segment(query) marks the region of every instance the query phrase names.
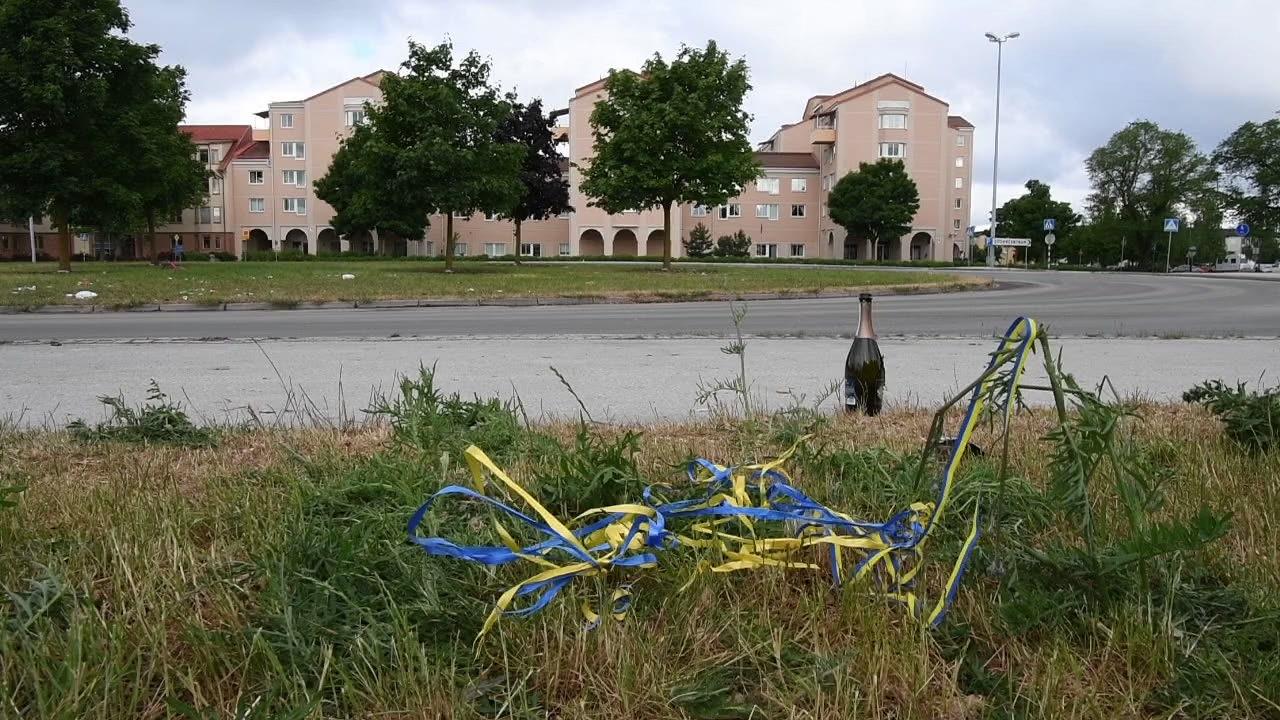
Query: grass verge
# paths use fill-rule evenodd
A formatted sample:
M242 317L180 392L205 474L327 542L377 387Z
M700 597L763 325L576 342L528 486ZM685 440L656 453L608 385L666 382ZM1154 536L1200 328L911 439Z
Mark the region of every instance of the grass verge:
M883 271L862 269L704 266L680 266L668 273L649 265L623 263L559 265L541 263L459 262L455 273L445 274L442 264L430 262L325 260L310 262L189 262L177 270L138 263L90 263L78 265L72 274L57 274L55 265L0 264L0 305L17 309L60 304L96 304L117 309L160 303L220 304L230 302L263 302L278 307L296 307L302 303L434 298L486 299L534 297L601 297L646 300L692 300L764 292L811 293L863 290L894 292L918 290L955 290L989 285L986 280L928 271ZM98 294L92 301L78 301L67 296L85 289ZM342 280L344 274L356 275L353 280Z
M831 418L797 412L697 425L531 425L508 403L443 396L426 373L374 408L387 422L337 430L218 430L213 442L173 441L172 424L139 410L128 434L1 431L0 442L0 716L56 718L180 717L665 718L956 718L1275 717L1280 708L1280 564L1273 537L1280 522L1280 449L1243 453L1208 412L1192 406L1136 406L1143 421L1127 425L1126 442L1159 479L1163 501L1155 521L1191 515L1206 504L1233 518L1224 537L1202 550L1148 563L1142 575L1065 577L1056 568L1081 547L1073 520L1059 508L1052 488L1053 418L1043 411L1021 414L1012 427L1010 471L998 532L983 541L947 625L931 633L863 585L832 589L821 575L768 570L730 575L696 574L697 556L637 577L630 619L584 632L576 604L611 588L585 583L532 619L507 619L478 647L472 643L497 594L523 575L522 569L485 569L424 555L404 542L405 519L424 498L444 484L466 482L458 453L475 441L562 516L596 505L631 499L649 482L678 482L683 464L697 454L725 462L767 458L807 432L815 436L789 464L796 483L816 499L857 516L880 517L930 493L913 479L930 416L907 411L878 418ZM482 513L454 504L432 518L432 531L477 544L497 541ZM955 517L991 493L998 462L991 454L966 462L956 483ZM1126 536L1123 502L1098 486L1092 497L1098 545ZM938 537L943 557L960 541L959 532ZM987 429L976 442L993 447Z

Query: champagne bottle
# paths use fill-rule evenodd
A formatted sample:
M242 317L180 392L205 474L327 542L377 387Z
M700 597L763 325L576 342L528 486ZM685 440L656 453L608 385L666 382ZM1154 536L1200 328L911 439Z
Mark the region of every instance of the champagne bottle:
M882 407L882 396L885 380L885 370L883 357L878 346L872 316L872 297L868 292L859 295L860 309L859 326L846 359L845 374L845 411L851 413L861 411L870 416L878 415Z

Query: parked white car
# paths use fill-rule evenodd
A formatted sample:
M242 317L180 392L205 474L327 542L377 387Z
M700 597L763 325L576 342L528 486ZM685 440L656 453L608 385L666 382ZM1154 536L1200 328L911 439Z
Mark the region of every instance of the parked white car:
M1242 255L1236 254L1230 254L1226 258L1215 265L1215 272L1222 272L1253 271L1257 264Z

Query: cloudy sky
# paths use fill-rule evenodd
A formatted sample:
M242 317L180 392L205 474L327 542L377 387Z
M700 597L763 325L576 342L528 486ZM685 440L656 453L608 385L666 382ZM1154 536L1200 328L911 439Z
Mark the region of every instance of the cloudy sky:
M599 0L383 0L367 3L338 0L124 0L134 21L133 37L163 46L162 61L186 66L193 95L188 121L200 123L246 123L271 100L297 99L375 68L395 69L404 57L407 38L433 44L448 35L460 50L473 48L492 58L496 81L526 97L542 97L549 106L563 106L574 88L604 76L610 68L635 67L656 50L668 56L683 43L701 45L712 38L750 64L754 89L746 103L754 117L753 140L764 140L779 124L796 120L808 96L836 91L890 71L920 84L977 126L973 221L985 223L990 200L996 47L982 37L985 31L1022 33L1005 46L999 201L1015 196L1029 177L1051 183L1055 194L1076 203L1089 192L1083 159L1124 124L1141 117L1188 132L1208 151L1243 121L1268 119L1280 108L1280 4L1272 0L917 0L773 0L645 0L638 2Z

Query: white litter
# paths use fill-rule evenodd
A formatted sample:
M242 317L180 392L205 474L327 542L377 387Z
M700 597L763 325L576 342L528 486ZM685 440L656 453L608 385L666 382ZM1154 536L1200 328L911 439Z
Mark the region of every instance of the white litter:
M355 274L345 273L340 277L344 280L354 280L355 278Z
M98 294L95 292L87 290L82 290L75 293L73 297L79 300L85 300L92 299L98 297Z

